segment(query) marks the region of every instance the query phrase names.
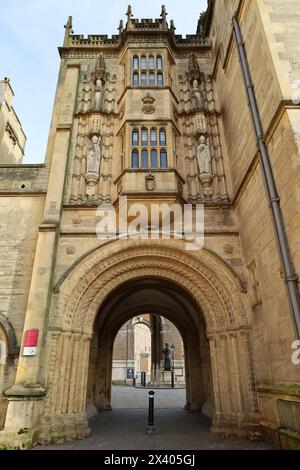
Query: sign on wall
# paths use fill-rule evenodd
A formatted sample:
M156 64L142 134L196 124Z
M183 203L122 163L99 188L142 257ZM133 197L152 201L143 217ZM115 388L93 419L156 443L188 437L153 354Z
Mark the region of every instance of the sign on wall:
M134 377L134 369L130 368L128 369L127 370L127 379L133 379Z
M38 342L39 334L39 330L35 329L33 329L25 332L24 346L23 352L23 356L35 356L36 354Z

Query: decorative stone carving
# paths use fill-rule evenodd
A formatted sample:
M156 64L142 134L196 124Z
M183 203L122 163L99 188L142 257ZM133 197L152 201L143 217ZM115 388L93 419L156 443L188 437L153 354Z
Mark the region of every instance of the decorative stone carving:
M148 94L142 99L143 104L142 111L146 114L152 114L155 112L155 108L154 104L155 102L155 98L150 95L150 93L146 93Z
M205 174L212 175L211 166L211 156L209 148L206 142L206 139L204 135L201 135L199 139L199 143L197 147L197 158L199 173L199 175Z
M204 76L202 72L201 74L200 68L196 57L193 53L190 57L189 62L189 76L191 83L195 80L197 80L199 84L201 84L203 80Z
M88 119L88 133L91 135L99 135L101 132L103 124L103 116L98 114L91 114Z
M173 34L175 34L176 29L175 24L173 18L170 22L170 32Z
M233 253L234 249L232 245L228 244L227 243L224 247L224 252L229 255Z
M53 351L54 366L50 372L49 382L51 386L47 398L51 404L62 403L56 399L56 395L61 397L68 407L76 403L80 410L84 411L86 394L87 357L94 323L99 307L116 288L131 280L141 277L160 277L183 287L193 298L198 311L204 311L208 337L211 343L212 366L216 416L214 422L214 431L226 429L226 424L233 433L232 423L240 431L240 426L235 424L236 417L243 426L252 425L252 413L256 411L254 386L252 370L252 358L248 337L249 319L245 313L239 285L232 273L216 256L205 250L201 250L192 256L186 253L183 242L176 240L149 242L118 240L90 253L64 275L60 283L60 291L50 320L62 330L62 345L54 344ZM67 386L60 387L59 376L65 376L70 363L74 366L67 379ZM79 332L79 343L76 347L77 337L72 332ZM56 420L56 408L50 411ZM77 408L72 408L73 412L77 412ZM57 413L62 412L59 407Z
M86 192L90 199L95 193L95 186L99 179L100 172L101 154L101 147L100 149L101 138L100 136L94 135L92 139L93 146L90 149L87 156L86 182L87 183Z
M194 110L204 108L203 95L200 89L201 85L204 80L204 74L200 70L200 68L196 56L192 54L189 61L189 72L188 70L189 81L192 87L191 94L191 109Z
M95 82L99 79L103 81L101 82L105 82L106 78L106 66L105 61L103 55L103 53L101 53L96 64L95 71Z
M72 219L72 222L74 226L77 226L81 224L82 222L82 220L80 216L79 215L75 215Z
M124 24L122 19L121 18L118 29L119 31L120 36L123 32L124 30Z
M201 182L203 189L204 196L209 197L213 195L212 186L212 180L213 176L212 174L211 159L211 155L209 147L207 144L205 135L201 135L199 139L199 143L197 147L197 159L199 175L200 182Z
M203 102L203 95L199 88L199 83L197 79L194 79L193 82L193 86L191 98L192 104L192 109L200 109L204 107Z
M94 88L94 108L98 110L101 109L102 105L103 97L103 85L101 79L97 79Z
M95 67L94 90L94 109L98 110L102 109L103 105L103 101L104 87L106 80L106 67L104 58L102 53L101 53Z
M65 26L64 24L65 31L66 29L65 33L64 42L64 46L67 46L68 44L68 40L70 36L70 35L74 33L73 28L73 20L72 16L69 16L67 22Z
M161 15L163 27L166 28L167 26L167 19L166 19L168 14L166 10L166 9L165 5L162 5L161 13L160 17Z
M147 175L145 179L146 185L146 190L149 191L154 191L155 187L155 179L154 175L150 174L148 175Z
M257 279L257 271L256 260L254 259L249 262L247 266L248 272L248 276L250 287L249 294L250 292L250 297L252 308L255 308L262 304L262 300L259 283Z
M132 25L132 21L133 13L131 5L128 5L128 7L126 15L128 19L127 21L126 28L129 29L130 29Z

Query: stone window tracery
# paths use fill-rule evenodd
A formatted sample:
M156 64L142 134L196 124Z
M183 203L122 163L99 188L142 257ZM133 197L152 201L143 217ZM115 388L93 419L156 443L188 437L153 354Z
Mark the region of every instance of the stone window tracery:
M132 83L134 87L153 87L157 86L160 87L164 86L163 65L162 55L157 55L152 54L148 55L139 55L135 54L133 57L133 63L132 61L133 68Z
M140 129L134 128L132 131L132 147L131 152L132 164L132 168L136 169L140 168L145 169L150 168L154 169L163 168L163 169L168 168L167 150L166 147L167 143L166 134L166 128L160 128L158 129L154 127L149 128L143 127ZM150 160L148 159L150 154Z

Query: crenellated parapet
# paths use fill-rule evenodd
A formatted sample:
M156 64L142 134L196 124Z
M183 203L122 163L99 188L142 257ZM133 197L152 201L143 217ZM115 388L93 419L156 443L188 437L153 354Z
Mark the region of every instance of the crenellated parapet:
M167 14L164 5L162 8L161 18L157 19L138 19L131 17L133 16L131 7L129 5L127 13L128 21L124 24L122 19L118 29L119 33L111 36L105 35L89 35L86 37L83 35L74 34L73 29L73 20L70 16L65 26L66 32L63 46L60 50L61 55L65 55L65 48L93 48L98 47L102 48L119 49L130 35L136 35L152 33L160 33L167 36L170 42L174 47L183 48L203 47L207 48L211 48L211 40L205 35L201 29L195 34L191 34L184 36L175 34L176 27L173 20L168 23L166 18Z

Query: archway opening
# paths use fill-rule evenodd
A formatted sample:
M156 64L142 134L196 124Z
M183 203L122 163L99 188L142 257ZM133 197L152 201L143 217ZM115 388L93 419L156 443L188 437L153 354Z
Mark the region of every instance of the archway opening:
M102 411L112 409L112 399L111 388L113 382L141 385L141 372L146 372L146 386L171 387L174 380L174 387L186 384L185 408L189 410L204 410L213 419L214 407L209 342L206 336L206 328L202 313L191 297L180 285L158 278L140 278L126 282L113 291L101 306L94 324L94 333L91 344L87 396L87 408ZM134 332L139 330L143 332L146 351L135 351ZM166 367L166 343L169 349L170 368ZM118 347L121 355L114 354L114 345ZM141 352L138 365L136 353ZM144 361L141 368L141 355Z
M115 385L124 385L138 387L178 387L185 388L184 344L180 333L174 324L166 318L160 315L152 314L143 314L134 317L123 325L117 334L114 343L113 354L112 377L112 383Z

